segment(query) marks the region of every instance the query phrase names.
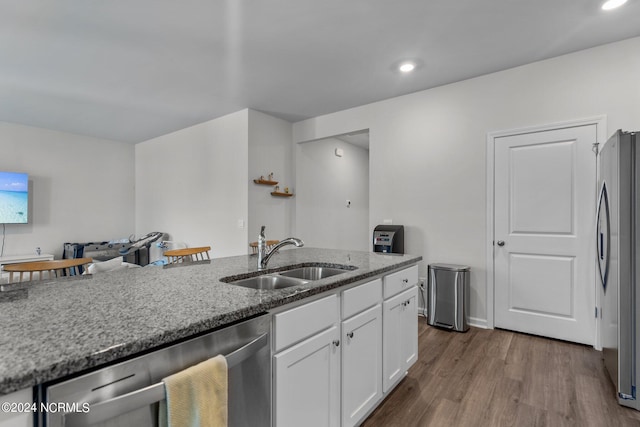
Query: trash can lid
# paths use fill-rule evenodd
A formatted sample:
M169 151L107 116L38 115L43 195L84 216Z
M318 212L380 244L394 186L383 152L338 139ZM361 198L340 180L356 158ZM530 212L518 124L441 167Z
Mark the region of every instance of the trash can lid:
M453 264L448 264L442 263L444 264L429 264L429 268L441 270L456 271L470 271L470 267L469 266Z

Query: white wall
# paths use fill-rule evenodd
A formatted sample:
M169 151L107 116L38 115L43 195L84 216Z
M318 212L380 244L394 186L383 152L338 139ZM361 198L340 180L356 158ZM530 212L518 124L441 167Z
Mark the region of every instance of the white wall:
M307 246L351 250L371 250L369 231L369 150L333 138L299 144L296 148L296 232L298 237L302 238ZM344 151L343 157L337 157L334 152L337 147ZM345 204L348 199L352 202L350 208Z
M466 264L472 267L470 316L475 324L482 325L486 318L486 194L486 140L488 132L556 122L605 114L607 118L607 136L619 128L630 130L640 130L640 37L452 84L311 119L294 124L294 142L311 140L365 128L370 129L370 230L385 218L392 218L395 224L405 224L405 251L425 257L420 267L421 276L426 276L426 264L437 262Z
M29 174L30 188L29 225L6 224L4 256L33 254L39 246L43 253L52 253L58 258L62 257L63 243L69 242L104 241L125 238L134 233L134 149L132 145L84 136L13 124L0 122L0 170L25 172Z
M269 240L281 240L292 235L291 225L293 221L293 212L294 202L291 198L273 197L270 193L274 191L274 187L255 184L253 180L263 175L266 179L269 173L274 172L274 180L279 182L280 191L289 186L291 192L295 192L292 170L292 124L288 122L251 109L248 112L248 138L249 142L248 175L248 221L247 228L249 242L256 241L262 224L266 226L265 234Z
M248 172L248 109L237 112L135 145L135 171L136 187L135 194L136 214L135 221L136 233L145 234L151 231L161 231L169 233L171 240L184 242L192 247L210 245L213 258L247 253L247 229L239 227L238 221L247 222L248 200L247 180Z

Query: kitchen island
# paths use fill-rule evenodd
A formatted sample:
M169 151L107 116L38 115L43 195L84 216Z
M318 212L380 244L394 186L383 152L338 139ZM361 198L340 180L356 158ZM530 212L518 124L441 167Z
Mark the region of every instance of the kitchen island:
M277 290L256 290L222 282L220 279L232 276L239 278L257 273L255 256L240 256L215 259L209 262L165 268L152 266L115 272L21 285L27 291L6 285L0 296L0 395L6 394L91 369L247 318L281 306L408 266L416 264L423 257L410 255L391 255L365 252L302 248L282 251L271 259L268 271L317 263L354 266L355 270L305 284Z

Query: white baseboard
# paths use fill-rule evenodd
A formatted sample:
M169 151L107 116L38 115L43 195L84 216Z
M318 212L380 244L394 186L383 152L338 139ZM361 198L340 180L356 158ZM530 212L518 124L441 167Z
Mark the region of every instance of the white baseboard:
M491 329L488 327L487 320L485 319L472 317L468 317L468 325L484 329Z

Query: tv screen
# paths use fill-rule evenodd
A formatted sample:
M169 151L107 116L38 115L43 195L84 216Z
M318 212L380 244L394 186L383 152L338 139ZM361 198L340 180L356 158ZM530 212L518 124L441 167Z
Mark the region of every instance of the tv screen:
M4 172L0 172L0 224L24 224L28 223L28 174L24 173Z

